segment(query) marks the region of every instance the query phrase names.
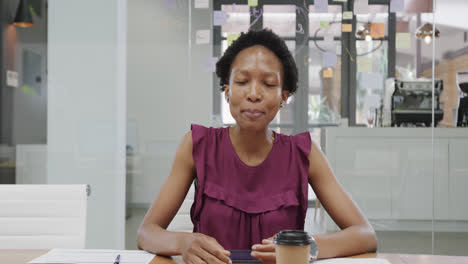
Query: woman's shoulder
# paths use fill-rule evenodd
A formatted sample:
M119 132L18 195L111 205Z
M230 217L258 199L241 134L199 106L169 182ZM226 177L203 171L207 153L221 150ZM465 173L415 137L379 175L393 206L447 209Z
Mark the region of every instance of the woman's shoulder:
M297 143L306 142L304 143L311 142L310 132L304 132L293 135L289 135L275 132L275 135L279 137L279 140L284 140L291 141Z
M208 141L221 137L226 128L220 127L221 128L208 127L201 125L196 124L192 124L191 127L192 141L193 139L194 144L197 143L204 141Z
M285 143L289 145L290 144L295 146L298 150L306 155L310 154L312 141L309 132L304 132L293 135L287 135L279 133L276 135L279 137L279 141L285 142Z
M196 124L191 124L191 128L192 134L199 135L220 134L227 128L221 127L207 127L202 125Z

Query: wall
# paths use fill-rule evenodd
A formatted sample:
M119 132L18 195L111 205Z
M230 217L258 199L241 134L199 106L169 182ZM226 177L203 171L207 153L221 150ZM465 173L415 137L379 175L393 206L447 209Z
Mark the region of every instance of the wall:
M1 16L2 52L1 88L0 103L1 107L0 128L0 143L13 145L20 144L46 144L47 114L47 80L46 76L47 54L47 20L46 1L38 0L34 0L36 9L41 16L33 15L34 27L28 28L19 28L12 25L13 20L18 6L19 0L5 0L0 3ZM13 70L18 72L19 76L19 88L7 87L5 78L6 70ZM23 64L25 50L38 59L40 59L33 69L31 64ZM22 88L25 83L22 82L23 78L34 80L27 83L37 88L32 94Z
M125 100L126 80L126 0L49 0L48 47L49 86L48 101L48 184L72 184L83 183L91 185L91 195L88 200L87 237L86 248L124 248L125 225L125 122L126 104Z
M197 29L209 29L211 21L209 9L194 9L189 13L188 1L174 1L174 7L166 7L163 0L153 1L131 0L128 6L128 69L127 114L129 135L134 135L129 141L135 142L132 172L128 174L131 178L131 197L129 202L134 206L146 207L150 204L169 173L177 146L185 133L190 130L190 123L209 125L212 106L212 74L203 72L202 68L205 57L211 55L212 45L196 46L194 37ZM192 43L189 45L189 33L192 37Z

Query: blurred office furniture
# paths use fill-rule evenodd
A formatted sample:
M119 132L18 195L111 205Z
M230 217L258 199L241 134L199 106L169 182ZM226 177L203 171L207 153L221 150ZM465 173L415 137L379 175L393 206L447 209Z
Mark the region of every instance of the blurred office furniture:
M134 186L133 182L136 177L141 177L141 160L140 155L137 154L131 146L127 145L126 148L126 210L125 214L127 219L131 217L131 203L133 194L132 190Z
M468 186L468 165L465 154L468 147L468 133L467 129L435 128L434 137L434 160L433 158L431 132L431 128L327 128L322 132L324 137L324 151L339 181L350 194L377 230L393 230L424 231L431 230L431 221L434 213L435 220L441 220L437 226L438 230L447 232L467 230L468 210L468 198L466 194L466 186Z
M16 184L45 184L47 181L47 145L42 145L27 144L23 145L16 145Z
M170 224L167 229L168 230L173 231L177 231L192 232L193 230L193 224L191 220L190 214L190 210L193 203L194 202L195 188L194 184L192 184L179 210Z
M13 146L4 145L0 145L0 184L12 184L16 183L15 178L15 172L16 168L15 159L15 147Z
M310 185L308 187L308 207L306 213L306 217L305 221L304 230L311 234L325 234L327 225L324 208L322 207L314 192Z
M87 194L89 190L87 185L31 185L0 185L0 249L39 249L62 248L84 248L85 244L87 205Z

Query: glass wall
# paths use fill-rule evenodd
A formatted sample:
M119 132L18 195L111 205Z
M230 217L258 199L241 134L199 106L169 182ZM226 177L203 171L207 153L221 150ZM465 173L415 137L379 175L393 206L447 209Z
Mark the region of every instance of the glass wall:
M31 9L34 13L34 27L24 28L13 25L9 19L16 13L18 6L18 1L1 1L1 41L0 48L2 71L0 75L1 86L0 95L0 183L6 184L25 183L46 183L46 165L47 121L48 82L47 77L47 13L45 1L34 1L31 5Z
M467 255L468 249L468 207L466 201L468 196L462 188L468 184L468 167L465 159L461 158L461 153L465 152L468 145L466 138L468 134L468 91L466 87L468 66L467 62L468 54L468 25L462 22L464 16L468 11L468 5L462 1L446 1L436 0L434 11L434 31L436 35L441 34L432 45L428 45L423 41L422 46L431 47L433 54L432 67L424 60L421 75L428 78L432 77L437 82L444 84L438 89L437 84L434 91L439 103L435 110L435 117L438 112L442 113L434 133L433 144L433 164L434 176L433 197L434 218L433 229L433 253L448 255ZM422 25L425 18L422 18Z
M269 127L277 132L290 135L308 131L325 154L337 178L363 211L376 231L379 242L378 253L400 253L468 255L468 197L464 189L468 184L468 169L464 153L468 146L468 29L465 17L468 12L466 0L333 0L323 1L257 0L155 0L104 0L98 4L90 0L28 0L34 24L32 28L15 27L11 24L20 0L6 0L1 3L1 55L3 72L0 76L0 184L79 183L90 184L88 246L123 247L123 234L116 232L126 220L125 248L136 249L136 229L169 173L178 144L192 123L217 127L235 125L214 71L216 62L241 32L270 28L285 41L296 62L299 72L298 90L276 116ZM328 216L313 190L309 187L309 207L306 229L314 234L338 231L337 227ZM180 223L190 230L188 205L180 210ZM112 225L106 226L107 237L96 235L104 220L113 217Z
M0 184L39 184L35 188L41 189L42 184L87 184L91 194L87 201L86 248L125 248L125 190L126 68L126 1L103 0L98 2L90 1L5 0L0 3L0 16L1 30L0 39L2 67L0 93ZM31 242L38 241L37 248L43 247L50 234L62 233L52 227L54 221L51 215L39 210L35 212L23 212L23 216L37 217L36 224L50 227L31 231ZM21 212L25 208L6 209L3 201L2 213ZM17 239L27 233L13 234ZM65 229L66 220L59 224Z

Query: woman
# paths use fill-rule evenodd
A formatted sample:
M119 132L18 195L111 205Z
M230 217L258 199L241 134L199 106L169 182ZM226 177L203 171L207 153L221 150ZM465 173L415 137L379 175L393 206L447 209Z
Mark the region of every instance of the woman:
M335 178L326 159L317 145L311 141L309 133L302 133L295 136L287 136L273 132L268 126L289 97L297 88L297 69L293 58L284 42L268 29L256 32L252 31L241 35L227 50L216 66L218 76L232 115L237 122L234 126L226 128L209 128L193 125L191 131L186 134L179 147L169 176L145 217L138 231L138 244L140 248L154 253L166 255L182 255L185 263L230 263L228 250L239 249L252 249L252 255L264 263L275 263L275 248L270 239L278 232L285 229L303 229L307 206L307 184L310 183L322 205L342 230L333 234L313 235L318 246L319 258L325 258L352 255L376 250L376 237L373 229L359 209ZM181 205L193 180L196 185L195 201L191 210L191 216L194 226L194 233L173 232L165 230Z

